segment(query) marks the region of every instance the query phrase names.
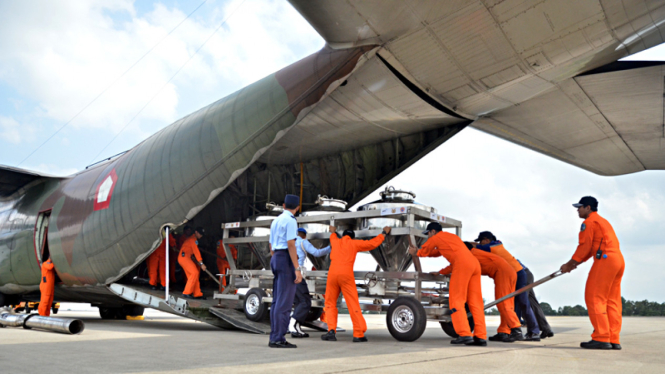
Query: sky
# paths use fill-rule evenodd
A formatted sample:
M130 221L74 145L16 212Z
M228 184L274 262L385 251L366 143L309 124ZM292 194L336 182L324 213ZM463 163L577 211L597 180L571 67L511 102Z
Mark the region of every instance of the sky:
M152 1L10 1L0 1L0 164L57 175L68 175L84 169L87 165L128 149L178 119L322 48L325 42L287 2L266 0ZM418 201L437 208L441 214L463 221L463 240L473 240L480 231L491 230L538 278L556 271L574 252L581 222L571 205L587 194L599 199L599 213L614 225L627 263L623 284L623 296L632 300L665 301L664 283L665 245L654 235L665 227L665 171L650 171L618 177L602 177L472 129L467 128L387 184L416 192ZM539 299L555 306L584 304L584 285L590 263L535 289ZM665 60L665 47L657 46L630 59ZM437 270L446 265L444 260L422 260L426 271ZM483 279L483 292L487 300L493 299L492 281ZM360 258L358 268L374 268L370 257ZM377 199L378 191L366 200Z

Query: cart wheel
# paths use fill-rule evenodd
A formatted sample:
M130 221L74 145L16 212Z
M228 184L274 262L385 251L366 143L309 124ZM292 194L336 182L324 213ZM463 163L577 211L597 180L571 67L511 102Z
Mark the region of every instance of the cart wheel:
M100 316L103 320L107 320L116 319L119 311L121 310L121 308L103 307L100 306L99 309L98 307Z
M454 328L452 322L440 322L440 324L444 332L449 336L453 338L455 338L459 337ZM470 330L472 333L474 329L474 322L473 317L469 316L468 319ZM467 305L466 308L468 314L469 310Z
M313 307L311 307L308 312L308 313L305 318L306 322L311 322L315 321L319 319L323 313L323 308Z
M394 300L388 309L387 316L387 325L390 333L396 340L403 341L414 341L420 338L424 332L426 325L426 314L424 308L420 302L411 297L401 296Z
M252 321L259 322L264 320L268 318L269 314L269 309L267 304L262 302L263 297L267 296L266 292L262 289L258 288L252 288L246 293L244 301L244 311L246 318Z

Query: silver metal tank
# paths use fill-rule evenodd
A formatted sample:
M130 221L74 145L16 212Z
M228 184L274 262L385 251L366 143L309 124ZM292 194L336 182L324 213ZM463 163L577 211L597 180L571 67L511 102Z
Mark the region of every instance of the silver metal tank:
M379 210L394 208L396 209L404 207L413 207L433 213L437 213L436 209L432 207L414 202L416 196L413 192L401 190L396 190L394 187L390 186L380 193L381 199L358 207L356 211ZM406 213L399 218L373 218L360 220L359 227L360 230L377 230L387 226L393 228L406 227ZM425 230L429 221L417 220L413 228Z
M239 250L238 255L238 265L240 269L270 269L270 260L271 258L269 242L256 242L246 244L238 245L238 250L246 246L251 251L245 251ZM272 202L266 204L266 208L267 212L261 215L248 218L247 221L256 221L273 220L283 212L283 207ZM245 229L245 237L264 237L270 235L270 227L254 227Z
M396 235L389 235L384 242L377 248L369 252L377 262L382 270L387 271L406 271L412 262L412 258L408 253L409 239L409 235L394 236ZM415 202L415 193L409 191L397 190L391 186L380 193L381 200L366 204L358 207L358 211L393 209L415 207L433 213L438 213L435 208L423 205ZM393 228L407 227L407 216L405 214L398 218L372 218L359 220L359 229L364 230L380 230L387 226ZM416 220L413 227L420 230L425 230L429 221ZM417 245L421 245L425 239L416 237Z
M319 195L317 199L315 208L302 213L299 215L305 217L312 216L317 216L346 211L347 202ZM307 223L299 225L306 230L308 234L325 234L325 238L309 239L310 243L319 249L330 245L329 234L329 224L325 223ZM308 254L308 258L317 270L328 270L330 265L330 256L328 255L318 258ZM337 225L338 229L353 228Z

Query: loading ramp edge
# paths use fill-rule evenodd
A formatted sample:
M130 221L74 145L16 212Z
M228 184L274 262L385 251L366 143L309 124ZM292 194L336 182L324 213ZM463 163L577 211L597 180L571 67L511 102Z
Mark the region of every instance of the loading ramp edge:
M114 283L109 286L109 290L118 296L132 303L145 307L154 309L178 316L206 323L220 328L232 330L237 329L234 325L227 322L212 314L209 310L195 307L193 308L189 305L187 300L170 295L170 303L166 303L165 299L126 285Z
M269 320L265 322L255 322L247 319L244 313L234 309L215 307L214 306L209 309L210 313L239 329L258 334L269 334L271 330Z

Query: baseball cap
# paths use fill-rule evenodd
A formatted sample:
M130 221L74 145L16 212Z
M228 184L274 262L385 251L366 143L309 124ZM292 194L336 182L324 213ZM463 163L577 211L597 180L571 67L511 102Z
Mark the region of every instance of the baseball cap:
M484 231L480 233L479 232L478 238L473 241L478 242L482 240L483 239L488 239L492 241L496 241L496 237L489 231Z
M297 231L301 233L307 234L307 231L303 228L298 228L298 229Z
M199 226L200 227L198 227L194 230L200 234L200 235L204 235L205 231L204 228Z
M590 206L594 209L596 209L598 205L598 202L594 197L590 196L584 196L586 197L582 197L578 204L571 204L576 208L587 206Z
M428 235L429 231L433 230L438 231L442 231L442 226L437 222L430 222L427 226L425 231L423 231L423 235Z

